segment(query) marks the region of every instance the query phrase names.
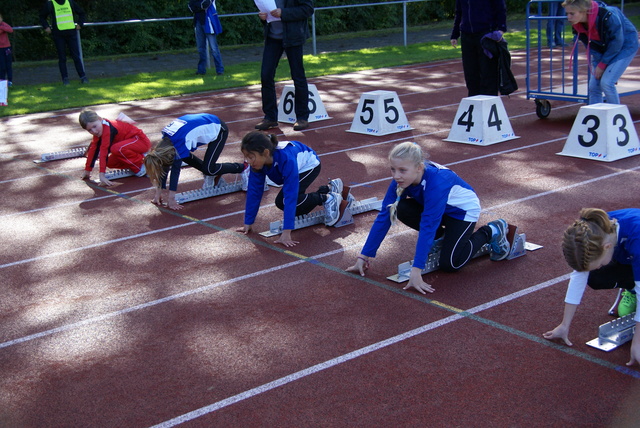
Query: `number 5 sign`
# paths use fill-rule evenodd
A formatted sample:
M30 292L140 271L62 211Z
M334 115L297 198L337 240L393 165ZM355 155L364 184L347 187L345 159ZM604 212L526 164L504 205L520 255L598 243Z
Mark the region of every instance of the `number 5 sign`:
M639 154L640 148L638 136L626 105L601 103L581 107L575 120L568 138L560 155L590 159L609 162Z
M386 91L379 90L368 92L362 94L351 127L348 131L363 134L380 136L404 131L414 129L409 126L408 121L398 97L396 93L392 91Z
M279 101L278 108L278 122L294 123L297 119L295 113L295 89L294 85L286 85L284 88ZM314 84L308 84L309 96L308 107L309 105L309 116L308 121L311 122L322 120L330 119L321 100L317 89Z
M500 98L496 96L477 95L472 97L463 98L460 104L448 136L444 141L449 141L484 146L502 142L513 139L518 138L513 132L510 122Z

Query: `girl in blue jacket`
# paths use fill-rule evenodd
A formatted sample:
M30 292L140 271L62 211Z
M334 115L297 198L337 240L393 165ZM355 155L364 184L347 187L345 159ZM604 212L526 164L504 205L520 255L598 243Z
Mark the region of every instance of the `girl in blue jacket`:
M633 59L638 49L638 32L631 22L627 19L619 9L600 2L595 2L591 0L566 0L563 4L567 14L567 20L572 24L574 31L578 36L574 45L573 52L575 51L578 40L582 41L586 46L591 68L591 76L589 80L588 99L589 104L599 103L603 102L603 92L607 103L620 104L619 96L615 85Z
M313 149L297 141L278 142L276 135L268 135L258 131L253 131L244 136L241 145L241 150L251 168L248 181L244 227L241 231L249 233L256 218L263 195L266 177L276 184L283 185L274 202L278 208L284 211L283 229L280 238L274 242L290 247L300 242L291 239L291 232L294 228L296 216L307 214L317 206L323 205L326 211L325 224L331 226L339 221L342 185L341 179L332 180L329 186L321 186L318 191L311 193L304 192L320 173L321 166L319 158Z
M396 219L419 232L409 282L403 289L414 288L423 294L434 291L433 287L422 280L421 272L425 267L428 256L435 239L443 237L439 268L449 272L455 272L464 266L486 242L491 244L491 260L502 260L508 256L511 247L506 236L508 229L507 221L500 219L493 221L473 232L481 211L479 200L473 189L452 171L445 167L430 161L425 161L420 146L412 142L405 142L394 147L388 155L393 179L382 203L382 208L373 225L363 248L354 265L346 270L364 275L369 266L369 258L374 257L380 245Z
M636 332L640 331L640 313L636 311L636 293L640 288L640 209L624 209L608 212L595 208L585 208L580 211L579 218L565 231L562 248L565 259L572 269L565 299L565 306L563 320L556 328L543 334L546 339L562 339L566 345L573 346L568 337L570 326L587 285L594 289L605 289L620 288L624 289L622 299L618 307L619 315L623 316L635 312ZM633 339L628 366L640 361L640 334L636 334Z
M213 177L229 173L241 173L245 170L243 163L216 163L225 145L229 132L225 123L215 115L204 113L184 115L174 120L162 130L162 140L149 151L145 158L146 173L156 188L156 192L152 203L159 205L163 203L162 191L166 189L167 174L171 171L167 204L170 209L177 210L184 208L175 199L181 167L183 162L201 171L205 176L205 185L213 185ZM203 159L199 158L192 153L201 145L208 145Z

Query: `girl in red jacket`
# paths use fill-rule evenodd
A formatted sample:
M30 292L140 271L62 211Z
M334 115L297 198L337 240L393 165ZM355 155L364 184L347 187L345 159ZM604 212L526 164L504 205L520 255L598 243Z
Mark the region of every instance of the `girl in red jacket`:
M151 144L145 133L127 120L108 120L100 117L95 111L86 109L81 112L79 118L80 126L94 136L86 154L87 159L84 172L81 178L85 179L89 178L95 164L96 160L100 159L100 185L109 186L115 184L105 177L107 167L117 169L130 169L139 177L145 176L146 172L144 165L144 154L149 151Z

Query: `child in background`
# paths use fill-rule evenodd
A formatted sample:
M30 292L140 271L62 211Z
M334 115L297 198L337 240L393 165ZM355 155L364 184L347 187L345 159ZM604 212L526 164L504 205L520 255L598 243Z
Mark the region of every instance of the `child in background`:
M12 53L11 46L8 35L9 33L13 33L12 27L4 21L2 16L0 13L0 80L7 80L8 87L12 86L13 73L12 70Z
M275 135L267 135L257 130L246 134L241 143L241 150L251 168L248 183L244 227L241 231L248 234L251 230L259 209L264 190L265 181L267 177L277 185L283 185L275 200L276 207L284 211L283 231L276 243L280 243L289 248L300 242L291 239L291 232L294 227L296 216L307 214L317 206L323 205L326 211L325 224L331 227L339 220L343 186L341 179L331 180L329 186L321 186L318 191L311 193L304 193L322 170L319 158L313 149L297 141L287 141L279 143Z
M162 191L166 189L167 175L171 170L167 205L170 209L177 210L184 208L175 199L181 167L183 162L201 171L205 176L205 183L203 187L213 186L215 181L214 176L230 173L242 173L245 167L242 163L216 163L225 145L229 131L224 121L214 115L205 113L184 115L174 120L162 130L163 139L149 151L145 158L147 174L156 188L156 192L152 203L159 205L163 204ZM193 153L201 145L208 145L204 159L197 158Z
M565 300L564 314L561 324L552 330L542 334L545 339L562 339L566 345L573 346L568 337L570 326L587 285L594 289L605 289L620 288L624 289L621 302L618 307L619 316L624 316L635 312L636 332L640 332L640 314L636 310L636 293L640 284L640 209L624 209L608 212L595 208L585 208L580 211L580 217L564 232L563 249L565 260L574 271L571 273ZM640 361L640 334L634 334L628 366Z
M394 147L388 155L393 179L382 202L382 208L373 224L365 244L354 265L345 270L363 275L369 266L369 258L375 256L378 249L392 224L398 219L403 223L419 232L409 282L403 289L414 288L422 294L434 291L433 287L422 280L421 271L425 268L427 259L435 239L443 237L439 269L449 272L455 272L464 266L484 244L491 244L491 260L502 260L508 256L511 247L506 236L508 229L507 221L500 219L493 221L473 232L481 211L479 200L473 189L452 171L431 161L425 161L420 146L412 142L405 142Z
M638 32L633 25L618 8L590 0L565 0L562 5L566 11L568 21L572 24L574 32L579 34L573 49L572 57L579 39L586 46L591 68L591 77L589 81L588 98L589 104L602 103L604 94L607 103L620 104L619 96L615 85L633 59L638 49Z
M127 118L123 120L110 120L102 118L93 110L85 109L80 113L79 120L80 126L94 136L86 154L87 158L85 169L81 178L88 179L95 165L96 159L100 161L99 171L100 184L106 186L113 186L113 182L107 179L105 175L107 167L117 169L131 169L137 177L145 176L144 155L150 148L151 144L149 139L142 130L133 125L131 120Z

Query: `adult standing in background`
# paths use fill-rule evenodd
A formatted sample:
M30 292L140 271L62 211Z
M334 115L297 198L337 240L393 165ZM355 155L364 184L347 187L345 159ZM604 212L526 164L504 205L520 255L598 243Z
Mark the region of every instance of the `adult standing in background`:
M558 1L553 1L548 3L549 9L549 15L550 19L547 20L546 32L547 40L547 46L552 49L558 46L560 47L564 45L562 34L564 29L565 19L553 18L551 17L565 17L566 15L564 8L562 6L562 0Z
M62 79L64 85L69 85L69 80L66 62L66 48L68 47L81 83L88 83L80 51L78 32L84 25L85 21L85 11L73 0L47 0L40 13L40 21L44 31L52 36L57 51L60 71ZM77 23L74 19L74 13L77 17ZM51 26L48 21L49 17L51 20Z
M484 52L481 41L484 36L495 31L502 33L506 32L506 5L505 0L456 0L455 17L451 38L451 45L455 48L460 37L463 68L466 84L468 91L468 96L483 95L498 95L499 85L498 57L489 58Z
M223 75L224 71L224 67L219 47L217 41L216 35L222 33L222 26L218 16L215 0L189 0L188 6L190 10L194 15L193 22L197 47L199 54L199 59L196 74L201 75L205 75L208 55L207 46L207 41L212 55L217 75Z
M282 54L286 53L295 90L295 110L296 120L293 129L297 131L306 129L308 125L309 109L309 93L303 61L303 46L310 35L308 24L308 19L314 14L314 5L313 0L275 0L277 8L268 13L260 11L259 16L263 22L265 39L261 70L263 120L254 127L259 130L267 130L278 126L277 118L278 110L275 82L275 76L277 67Z

